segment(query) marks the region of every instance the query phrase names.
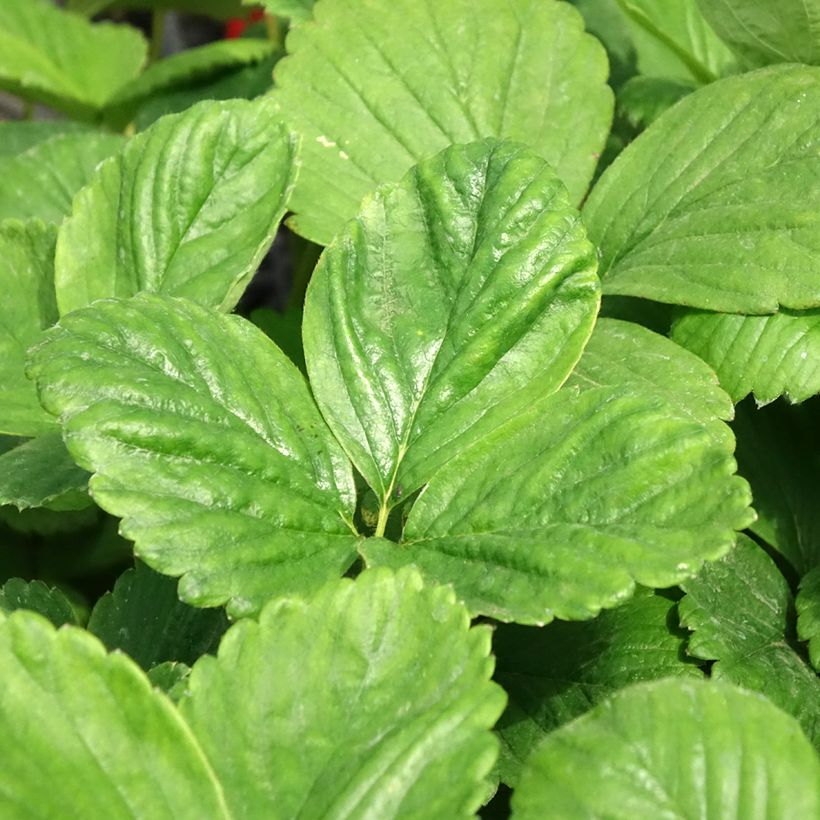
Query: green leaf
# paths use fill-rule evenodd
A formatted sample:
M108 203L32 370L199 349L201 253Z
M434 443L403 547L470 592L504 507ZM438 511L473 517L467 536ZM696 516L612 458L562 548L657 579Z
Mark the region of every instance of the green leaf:
M56 254L56 289L61 315L101 298L129 296L143 290L185 297L225 310L232 309L275 236L292 185L295 143L278 118L271 100L202 103L181 114L162 119L145 132L130 140L120 155L101 165L89 185L77 195L72 215L61 227Z
M262 333L247 322L177 299L144 294L129 300L109 300L65 317L35 352L32 369L45 407L61 419L68 449L80 465L97 473L91 480L92 495L102 508L124 519L120 530L136 543L136 554L153 568L167 575L183 575L179 590L182 599L197 606L216 606L228 602L229 613L239 616L255 611L270 597L314 587L343 573L354 560L358 538L350 531L356 496L349 463L322 421L300 373Z
M644 130L656 120L667 110L694 90L690 85L673 81L649 77L638 76L629 80L622 86L617 95L616 111L617 115L616 120L625 124L628 129L636 135Z
M48 0L0 0L0 88L30 99L46 103L75 117L93 118L119 87L131 80L139 73L146 59L147 45L144 38L135 28L104 23L92 25L78 15L60 9Z
M204 653L214 651L228 624L223 611L195 609L181 602L178 597L176 582L153 571L139 561L134 569L127 570L116 582L113 591L101 597L93 609L87 628L100 639L109 650L121 649L146 670L166 661L177 661L190 665Z
M696 0L616 0L630 21L637 54L638 68L641 74L681 82L703 84L712 82L728 70L734 62L732 53L716 35L699 10Z
M718 386L715 374L700 360L663 336L632 323L611 319L599 319L581 358L567 381L567 386L576 386L582 390L606 387L615 390L627 387L637 392L644 391L664 398L680 418L695 421L710 429L717 439L728 443L730 450L734 445L727 425L715 422L731 420L735 415L731 400Z
M716 82L683 99L635 140L606 171L590 197L583 213L591 238L600 249L604 293L628 295L705 309L741 313L774 313L780 305L800 310L820 305L820 180L816 171L820 124L815 112L820 104L820 69L786 65Z
M24 370L27 349L38 340L42 331L52 325L58 317L54 291L54 256L56 229L38 222L23 223L9 221L0 225L0 293L6 294L0 314L0 433L21 436L35 436L54 429L53 422L40 407L33 385L27 380Z
M816 817L820 811L820 761L796 722L762 697L725 684L676 679L637 685L624 690L586 715L553 733L534 753L511 801L515 820L541 820L545 817L580 818L605 817L609 820L633 820L637 818L681 818L711 820L730 818L781 820Z
M67 120L23 120L19 121L0 121L0 159L11 157L24 152L38 144L52 138L66 134L94 133L88 125Z
M274 44L267 40L236 39L215 42L180 52L152 64L139 77L120 89L108 104L108 115L114 117L117 122L127 122L142 101L153 96L181 86L205 82L231 70L257 63L271 56L275 49Z
M503 625L496 630L493 644L498 663L495 678L509 695L510 702L497 727L502 743L500 770L501 779L510 786L516 786L523 765L539 742L558 727L582 714L621 688L635 682L674 676L702 677L703 673L683 656L683 637L678 630L670 627L670 621L675 622L675 606L671 601L648 590L639 590L631 600L616 609L603 612L592 621L581 623L555 622L543 628Z
M417 573L375 571L331 584L309 601L295 600L276 601L265 608L258 624L246 619L228 630L217 658L203 657L194 667L181 709L213 765L234 817L380 817L468 818L478 809L486 788L483 782L497 754L497 743L489 730L504 707L504 692L491 682L490 631L486 626L471 629L468 615L449 588L424 588Z
M592 329L599 298L594 252L560 181L542 159L521 145L488 140L451 148L414 168L401 182L381 188L322 256L307 292L303 332L308 370L317 401L332 430L386 508L424 484L441 465L531 404L533 400L557 389L575 364Z
M610 0L569 0L583 16L587 31L601 41L607 50L610 66L610 86L617 88L636 72L636 54L630 24L617 2Z
M750 483L758 516L751 529L788 560L799 578L820 564L820 486L816 480L820 469L820 440L817 423L817 402L792 408L780 402L760 410L747 402L738 406L734 430L737 437L737 458L740 472Z
M753 393L758 404L766 404L784 395L792 402L801 402L820 392L820 369L816 366L820 356L820 310L792 311L784 309L770 316L748 316L697 311L686 311L676 320L671 337L679 344L694 352L717 371L722 386L736 402Z
M19 510L46 506L55 510L83 509L91 504L87 493L88 473L77 466L66 450L59 432L52 432L36 438L21 441L13 448L0 455L0 505L13 505Z
M311 18L316 0L260 0L261 4L269 14L289 18L292 24L302 22ZM257 3L256 0L244 0L248 5Z
M325 246L358 211L362 198L383 183L398 181L412 166L454 143L470 143L489 136L526 142L556 169L575 203L581 200L591 179L611 123L613 96L606 83L606 55L598 42L584 33L582 17L566 3L537 0L449 0L438 3L420 3L415 0L322 0L315 19L293 28L286 43L290 56L277 64L275 97L303 139L302 167L292 199L294 231Z
M165 693L174 703L178 703L186 694L187 680L191 670L186 664L170 661L166 661L148 670L147 675L153 686Z
M303 313L300 308L293 308L283 312L276 311L266 308L260 308L253 311L250 316L250 321L264 332L288 357L302 372L306 372L306 367L302 339L302 329Z
M687 595L679 602L680 623L693 631L687 650L696 657L716 661L712 668L712 677L728 680L749 690L758 691L797 719L814 745L820 747L820 679L792 646L794 627L794 603L788 584L764 550L742 534L734 550L721 560L705 566L698 577L682 583Z
M696 574L702 562L720 557L734 545L735 533L751 521L748 486L734 474L731 439L720 440L700 423L686 419L652 390L633 391L628 385L619 389L565 389L535 404L438 471L410 511L401 545L379 540L366 541L361 550L369 563L396 566L413 563L437 583L451 583L473 613L526 624L542 624L554 619L584 620L631 597L636 583L649 587L668 587Z
M13 157L0 158L0 179L4 180L0 192L0 220L38 218L48 222L59 222L70 213L74 195L88 182L99 163L118 151L124 143L123 138L116 135L91 132L66 133L40 142L28 150Z
M51 587L38 580L28 582L20 578L12 578L0 587L0 612L8 613L21 609L37 612L57 627L67 624L77 624L78 620L70 601L59 589Z
M20 611L0 620L0 666L3 670L3 686L0 692L0 732L4 739L0 760L0 811L7 817L64 817L68 806L74 816L131 820L139 816L160 820L230 818L218 784L190 731L169 701L152 687L138 667L123 654L106 655L100 642L84 631L69 627L57 631L39 615Z
M808 642L808 646L810 659L815 669L820 672L820 565L802 578L796 601L798 616L797 626L800 639Z
M753 67L777 63L800 63L815 64L820 63L820 2L815 0L718 0L696 0L703 14L723 40L731 47L746 64Z

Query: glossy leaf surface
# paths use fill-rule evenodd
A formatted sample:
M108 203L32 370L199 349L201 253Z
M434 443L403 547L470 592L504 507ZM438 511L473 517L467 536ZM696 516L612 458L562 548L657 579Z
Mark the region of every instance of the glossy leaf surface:
M293 28L286 43L290 56L277 65L275 96L295 130L303 136L303 165L294 195L292 225L297 233L325 246L358 211L362 198L383 183L398 181L412 166L453 144L469 143L489 136L525 142L554 167L569 189L574 205L583 197L606 139L612 116L612 93L606 85L606 57L599 43L584 33L581 16L566 3L540 0L449 0L433 3L410 0L322 0L312 20Z
M61 228L56 255L57 300L62 315L102 298L130 296L144 290L189 298L200 303L226 310L232 309L272 241L286 205L292 181L295 143L280 121L270 100L204 102L180 114L162 119L145 132L130 140L121 154L101 166L88 186L77 196L71 216Z
M344 572L354 560L357 540L348 523L352 519L355 494L349 463L323 423L301 375L285 356L251 324L181 300L145 294L129 300L109 300L65 317L36 351L32 372L39 382L41 400L61 421L68 449L80 465L98 474L91 479L92 494L102 508L123 518L122 533L136 542L136 553L157 571L183 577L179 589L182 599L199 606L227 604L234 615L253 613L272 595L313 587Z
M624 151L602 177L585 206L584 215L591 239L600 247L603 293L628 295L716 311L763 314L775 312L780 305L800 310L820 305L820 175L816 161L820 139L820 69L785 65L719 81L690 95L659 119Z
M22 609L36 612L49 620L54 626L59 627L65 624L77 624L77 618L70 602L67 598L59 589L48 586L41 581L34 581L28 582L20 578L12 578L0 587L0 611L7 613Z
M530 759L528 769L513 797L513 817L517 820L540 820L547 816L570 818L606 817L615 820L633 820L638 817L669 818L681 817L714 820L739 816L747 820L791 820L796 817L815 817L820 810L820 761L795 721L759 695L714 682L668 680L627 688L583 717L552 734Z
M307 292L303 331L308 371L320 408L361 474L388 506L423 485L441 465L545 394L557 390L575 364L592 329L599 298L594 252L559 180L542 159L518 144L489 141L451 148L415 168L401 183L382 188L323 255Z

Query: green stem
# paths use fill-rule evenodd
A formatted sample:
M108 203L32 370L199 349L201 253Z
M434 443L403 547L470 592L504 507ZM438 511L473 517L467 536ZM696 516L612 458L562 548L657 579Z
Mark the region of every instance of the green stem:
M383 502L379 510L379 512L374 537L383 537L385 532L389 516L390 510L385 501Z
M282 44L282 28L278 17L270 14L265 14L264 18L268 39L275 44L281 46Z
M22 109L22 119L28 121L33 119L33 115L34 107L32 101L28 100L23 100Z
M152 14L151 39L149 53L149 63L155 63L161 56L164 38L166 15L166 11L157 9Z

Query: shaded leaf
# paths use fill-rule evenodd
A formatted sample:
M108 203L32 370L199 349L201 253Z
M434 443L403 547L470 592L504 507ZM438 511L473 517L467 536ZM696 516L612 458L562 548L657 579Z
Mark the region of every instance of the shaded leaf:
M67 120L14 120L14 121L0 121L0 159L5 159L27 151L40 143L55 137L67 134L94 133L88 125Z
M331 584L309 601L287 600L272 603L263 610L259 624L246 619L230 629L220 647L218 658L204 657L194 667L181 708L216 771L234 816L381 817L468 818L477 809L486 790L482 780L488 774L498 749L490 730L506 701L500 688L491 683L490 630L486 627L471 628L468 614L448 588L423 588L417 573L376 571Z
M369 563L396 566L413 563L437 583L451 583L472 611L506 621L541 625L555 618L584 620L631 597L636 583L649 587L668 587L696 574L702 562L720 557L734 545L735 533L751 521L748 486L736 476L731 440L721 440L700 423L687 419L651 391L626 388L565 389L538 403L446 465L433 478L411 509L401 545L371 539L360 548Z
M606 83L606 55L598 42L584 33L582 17L568 4L538 0L449 0L435 4L413 0L323 0L314 19L292 29L287 41L289 56L277 65L275 97L303 139L302 167L293 197L291 225L297 233L325 246L358 211L362 198L383 183L398 181L412 166L453 144L469 143L489 136L524 141L559 172L575 204L581 200L591 179L611 123L612 94Z
M275 343L302 372L306 372L306 367L302 339L302 323L303 317L302 310L298 308L288 310L284 312L275 311L267 308L260 308L253 311L249 318L260 329Z
M797 817L815 817L820 811L820 761L795 721L762 697L725 684L677 679L636 685L619 693L584 716L553 733L532 756L512 800L513 817L519 820L549 816L572 818L605 817L615 820L633 820L637 817L714 819L736 817L752 820L791 820Z
M279 121L270 100L238 101L204 102L183 113L160 120L147 131L130 140L120 155L103 164L75 200L73 213L60 230L55 262L57 297L61 315L84 306L98 298L130 296L142 290L187 297L204 304L231 310L272 242L287 201L292 181L295 142Z
M0 611L8 613L21 609L37 612L57 627L67 624L77 624L78 620L70 601L59 589L49 586L38 580L28 582L20 578L12 578L0 587Z
M820 139L820 70L802 66L783 66L721 80L686 97L639 136L606 171L585 205L584 214L590 237L600 248L602 281L605 294L623 294L710 310L743 313L772 313L782 306L801 310L820 304L820 177L816 158Z
M321 258L307 292L303 334L310 381L325 418L359 470L387 508L425 483L440 466L541 397L557 389L575 364L592 329L599 301L594 252L561 183L545 162L522 145L489 141L451 148L414 168L402 182L381 188Z
M788 584L765 551L742 534L734 550L721 560L705 566L697 577L682 584L687 594L679 604L681 624L693 631L687 648L694 657L716 661L712 668L712 677L728 680L747 689L757 691L798 719L807 735L816 746L820 746L820 679L792 646L794 631L794 603Z
M146 670L168 661L177 661L190 665L203 654L215 649L228 624L224 611L195 609L181 602L177 595L177 582L151 570L139 561L134 569L127 570L117 581L112 592L106 594L95 604L87 628L100 639L109 650L121 649Z
M736 402L753 393L758 404L765 404L785 395L791 402L800 402L820 392L820 310L794 311L784 309L770 316L750 316L693 311L688 311L678 318L673 326L672 339L696 353L717 371L722 386Z
M30 99L45 103L76 117L93 118L118 88L135 77L142 67L146 57L147 45L141 34L133 27L108 23L91 24L78 15L61 9L47 0L0 0L0 88Z
M702 672L684 657L682 634L669 623L676 623L675 606L671 601L648 590L639 590L631 600L616 609L603 612L592 621L581 623L556 622L541 628L503 625L496 630L493 643L497 661L496 679L508 694L511 701L496 727L502 742L499 770L503 781L513 786L517 783L523 765L539 742L558 727L582 714L621 688L635 682L674 676L702 677Z
M356 495L349 464L320 417L301 374L263 334L247 322L177 299L144 294L129 300L110 300L64 317L35 353L32 372L39 382L41 401L61 420L68 449L80 465L97 473L91 480L92 497L108 512L123 517L121 532L136 542L136 555L163 574L183 576L178 590L183 600L198 606L228 605L230 613L241 616L257 610L270 597L313 587L344 572L355 559L357 539L350 527Z
M261 4L269 14L290 18L291 24L298 23L311 18L314 4L317 0L260 0ZM252 0L245 0L249 5Z
M798 616L797 627L800 639L808 642L808 646L810 659L815 669L820 673L820 565L802 578L796 601Z

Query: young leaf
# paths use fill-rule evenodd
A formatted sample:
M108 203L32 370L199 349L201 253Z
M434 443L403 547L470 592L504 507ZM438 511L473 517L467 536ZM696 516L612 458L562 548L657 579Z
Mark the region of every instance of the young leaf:
M799 578L820 564L820 485L816 482L820 463L820 443L817 425L817 403L790 407L781 402L759 410L747 402L738 406L734 430L737 437L737 456L740 472L750 483L758 516L751 529L788 560Z
M64 120L15 120L13 121L0 121L0 159L5 159L27 151L40 143L58 136L66 134L94 133L90 125Z
M820 565L802 578L796 601L798 616L797 624L799 637L808 643L810 659L815 669L820 672Z
M673 619L675 606L671 601L648 590L639 590L631 600L613 610L603 612L592 621L581 623L557 622L541 628L503 625L496 630L493 644L498 663L495 678L509 695L510 702L497 727L502 743L499 768L502 781L515 787L525 761L541 740L561 725L579 716L622 687L636 682L674 676L703 677L703 672L683 655L683 639L679 631L671 629L668 622Z
M59 432L51 432L34 439L22 440L14 447L0 454L0 505L13 505L19 510L46 506L56 510L83 509L91 504L87 493L88 473L77 466L67 451Z
M794 603L788 584L765 551L742 534L734 550L721 560L705 566L697 578L682 583L687 594L679 604L681 624L694 631L687 648L694 657L716 661L712 668L712 677L728 680L747 689L761 692L778 706L798 719L808 737L820 748L820 679L789 643L794 630Z
M41 581L37 580L28 582L20 578L12 578L0 587L0 612L8 613L21 609L37 612L57 627L67 624L77 624L78 620L73 607L67 597L57 588L49 587Z
M128 300L110 300L64 317L35 352L32 369L45 407L61 419L68 449L80 465L97 473L90 482L93 496L103 509L123 518L122 533L136 542L136 553L153 568L167 575L183 575L179 589L181 599L198 606L228 605L230 613L240 616L256 610L270 597L315 586L344 572L355 559L357 538L351 530L356 495L350 465L320 417L301 374L261 332L239 317L228 317L179 299L143 294Z
M108 104L106 115L115 117L118 122L127 122L143 100L177 87L203 81L230 70L257 63L271 55L276 48L269 40L246 39L219 41L177 53L152 64L137 78L120 89Z
M0 323L0 433L21 436L35 436L54 429L53 422L39 405L33 384L26 378L24 368L27 348L38 340L42 331L58 320L54 291L54 256L56 229L38 222L23 223L8 221L0 225L0 293L5 294Z
M706 309L740 313L773 313L780 305L801 310L820 305L820 180L817 170L820 124L815 112L820 104L820 70L802 66L783 66L723 80L693 93L664 115L626 149L600 179L583 212L591 239L600 247L602 284L606 294L623 294Z
M820 2L815 0L731 0L696 0L703 14L723 40L751 67L778 63L797 63L816 64L820 62Z
M432 479L411 510L401 545L373 538L360 548L369 563L395 566L413 563L437 583L451 583L473 613L526 624L543 624L553 619L583 620L626 600L638 583L648 587L668 587L696 574L702 562L720 557L734 545L735 533L751 521L748 486L734 474L731 438L719 439L700 423L688 419L650 390L635 391L628 385L618 389L565 389L541 401L443 467Z
M181 296L228 311L234 306L273 239L285 208L293 178L295 142L280 122L271 100L204 102L183 113L160 120L147 131L130 140L120 155L103 164L75 200L73 213L60 230L56 255L57 300L62 315L100 298L129 296L143 290Z
M128 26L117 26L107 23L92 25L77 15L60 9L48 0L0 0L0 88L30 99L40 101L80 118L93 118L118 88L138 75L146 57L146 42L137 30Z
M178 597L176 582L153 571L139 561L136 568L127 570L117 581L113 590L98 600L91 614L87 629L100 639L109 650L120 649L146 670L167 661L178 661L190 665L202 655L215 649L228 624L223 611L195 609L181 602Z
M303 164L292 202L292 225L298 233L325 246L359 209L362 198L383 183L398 181L412 166L454 143L468 143L490 136L523 141L555 168L576 204L584 196L612 121L612 94L606 83L606 55L598 42L584 33L582 17L566 3L540 0L449 0L433 3L414 0L323 0L313 20L292 29L286 44L291 55L277 65L275 97L297 131L303 135Z
M60 135L40 142L25 152L0 160L0 219L41 219L47 222L59 222L70 213L74 195L88 182L99 163L118 151L124 143L123 138L113 134L77 132Z
M748 316L697 311L686 311L676 320L671 337L679 344L694 352L717 371L722 386L736 403L752 393L760 406L785 395L791 402L801 402L820 392L820 310L794 311L784 309L770 316Z
M302 22L311 18L313 9L316 0L261 0L261 4L269 14L289 18L292 24Z
M575 364L592 329L599 299L594 250L587 240L577 212L569 205L564 187L544 161L521 145L488 141L450 148L414 168L400 183L382 187L323 255L308 288L304 319L305 354L314 392L326 420L386 509L425 483L441 465L539 398L557 389Z
M0 812L7 817L65 817L67 806L76 817L102 817L127 820L142 816L166 820L230 817L214 775L186 725L169 701L152 687L136 665L123 654L106 655L101 644L86 632L72 627L57 631L39 615L18 611L5 619L0 613L0 667L3 671L3 686L0 690L0 731L4 739L0 760Z
M816 817L820 811L820 761L796 722L762 697L725 684L677 679L637 685L624 690L586 715L551 734L532 756L511 801L515 820L541 820L545 817L606 817L615 820L669 817L709 820L734 817L774 820Z
M712 82L722 75L734 62L731 52L717 36L702 15L695 0L616 0L630 21L638 59L638 68L641 74L683 82L702 84Z
M599 319L581 358L567 381L567 387L577 386L581 390L608 387L615 390L629 386L637 391L647 391L664 398L681 418L694 420L713 431L716 437L732 444L730 432L726 425L715 422L731 420L735 414L731 400L718 386L715 374L704 363L663 336L632 323L613 319Z
M204 657L194 667L181 708L219 777L233 816L468 818L478 809L486 788L484 782L497 753L497 743L489 730L505 706L502 689L491 683L490 632L485 626L471 629L468 615L449 588L423 588L419 575L407 570L395 575L382 570L363 573L355 582L343 580L329 585L312 599L275 601L263 610L259 624L246 619L228 631L216 658Z

